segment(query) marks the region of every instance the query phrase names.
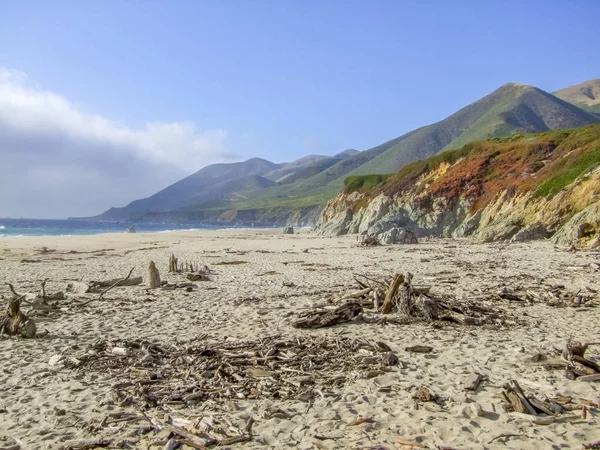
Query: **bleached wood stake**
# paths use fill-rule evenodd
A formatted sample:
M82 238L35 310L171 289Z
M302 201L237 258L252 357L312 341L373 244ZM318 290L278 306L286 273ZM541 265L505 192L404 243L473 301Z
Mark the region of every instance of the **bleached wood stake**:
M396 274L392 280L388 289L381 311L384 314L388 314L392 312L395 306L394 299L397 291L400 286L404 281L404 275L400 274Z
M150 288L155 289L153 288L157 288L161 286L160 274L158 269L153 261L151 261L148 268L149 278Z

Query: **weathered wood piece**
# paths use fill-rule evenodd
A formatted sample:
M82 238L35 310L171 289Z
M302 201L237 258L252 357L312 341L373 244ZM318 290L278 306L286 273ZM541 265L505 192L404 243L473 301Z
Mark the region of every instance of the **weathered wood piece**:
M160 287L161 283L159 271L154 262L150 261L148 270L149 276L149 280L150 288L154 289Z
M142 277L138 277L130 280L131 274L135 268L132 268L126 277L122 279L118 279L111 285L105 289L99 292L99 297L91 299L81 304L80 306L85 306L90 303L96 300L102 299L105 294L112 289L117 286L129 286L134 285L141 284L142 280ZM132 283L129 281L135 281Z
M396 301L397 305L398 312L406 316L412 316L414 312L415 305L415 301L413 296L412 283L411 285L413 275L408 271L404 277L404 281L403 285L398 291L398 300Z
M406 347L405 350L409 352L418 353L430 353L433 349L433 347L429 346L419 345L414 346Z
M581 376L577 378L578 381L591 382L596 382L600 381L600 374L594 374L592 375L587 375Z
M4 334L11 335L20 335L26 338L33 338L36 336L37 328L34 320L30 318L21 311L21 304L25 297L25 295L19 295L11 284L7 283L13 295L12 299L9 299L7 307L5 311L0 313L0 337Z
M174 255L175 254L172 254L169 259L169 268L168 272L170 273L174 273L178 272L177 259Z
M505 384L504 387L503 396L513 412L529 414L535 416L538 414L525 396L520 386L516 380L512 380Z
M470 391L476 391L479 386L479 385L483 379L482 375L478 373L475 373L470 376L466 381L465 386L465 390Z
M348 322L352 320L362 312L362 308L360 304L355 302L349 302L342 305L333 310L321 311L316 311L308 313L307 316L291 324L296 328L319 328L331 326L341 323Z
M584 379L588 381L595 381L595 375L600 374L600 366L596 363L586 358L585 357L585 353L590 345L594 345L597 343L585 343L578 341L573 341L569 340L562 352L562 359L566 362L567 366L565 369L565 377L569 379L576 379L584 381L583 377L592 377Z
M404 274L396 274L391 281L387 292L384 301L383 305L381 309L381 313L385 314L389 314L393 311L396 305L395 300L396 293L401 285L404 281Z
M106 438L93 438L91 439L82 439L68 440L64 442L60 448L62 450L72 450L91 449L95 448L100 447L100 448L110 446L113 440Z

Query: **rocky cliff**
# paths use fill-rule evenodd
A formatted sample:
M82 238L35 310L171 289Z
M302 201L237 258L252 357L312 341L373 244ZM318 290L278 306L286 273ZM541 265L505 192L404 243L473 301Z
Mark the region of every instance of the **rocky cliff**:
M472 237L478 241L527 240L552 237L556 243L563 245L600 246L600 124L581 128L483 141L469 144L460 149L441 153L429 159L410 164L391 176L375 178L379 183L371 187L374 176L348 178L344 191L329 202L319 218L317 231L323 234L334 235L353 233L382 236L391 229L404 229L418 236Z

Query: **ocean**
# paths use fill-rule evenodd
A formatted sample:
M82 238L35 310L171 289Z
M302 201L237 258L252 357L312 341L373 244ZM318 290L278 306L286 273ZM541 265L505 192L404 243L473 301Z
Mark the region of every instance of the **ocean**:
M133 226L137 232L163 232L179 230L212 229L221 228L195 223L179 223L153 222L142 223L120 222L103 222L72 220L17 219L0 219L0 238L11 236L49 236L72 235L89 235L105 233L122 233L127 231L129 227Z

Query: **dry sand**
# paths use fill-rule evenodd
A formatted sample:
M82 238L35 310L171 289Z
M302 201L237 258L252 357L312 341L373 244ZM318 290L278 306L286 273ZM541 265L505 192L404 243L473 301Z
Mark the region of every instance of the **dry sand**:
M539 352L555 355L570 337L585 341L600 341L600 308L552 308L540 303L508 305L524 320L522 325L510 323L496 330L480 327L448 326L438 329L422 324L384 326L358 321L320 330L298 330L289 325L296 313L354 288L353 271L378 277L411 270L416 282L432 284L435 292L461 296L491 292L509 284L564 284L569 290L600 290L600 273L588 265L600 259L598 253L560 251L548 243L474 245L468 241L434 240L408 246L357 248L355 236L324 238L307 232L284 236L277 230L226 230L214 231L0 239L0 282L13 282L18 292L36 292L42 279L49 278L48 291L64 291L69 282L123 277L134 265L146 284L148 262L154 259L164 279L181 280L181 276L165 274L169 255L207 265L217 271L212 281L199 282L197 291L148 291L145 285L112 289L104 298L82 307L81 303L95 295L68 296L57 313L35 316L40 331L48 330L48 335L31 340L4 337L0 342L1 361L0 434L0 448L19 443L22 449L58 448L65 440L118 432L118 424L106 430L95 428L108 413L134 408L116 405L111 387L116 376L106 373L86 373L48 364L52 355L77 353L100 339L141 338L167 343L195 340L244 340L267 336L346 336L386 342L400 359L401 365L375 378L358 378L338 389L334 396L316 396L313 403L292 399L232 400L217 406L172 407L170 416L186 418L215 414L242 428L250 417L254 418L253 439L231 448L402 448L403 439L418 441L423 448L483 449L520 448L526 449L581 448L582 443L600 440L600 410L591 408L585 420L539 426L506 414L498 396L504 383L516 378L524 389L550 397L561 395L598 401L600 384L566 380L561 370L548 370L524 362L527 357ZM412 394L422 384L447 400L443 407L431 403L416 409ZM464 381L476 371L488 377L477 392L464 392ZM435 348L431 354L406 353L405 346L426 344ZM348 426L359 417L372 417L371 423ZM592 347L587 355L598 359L600 347ZM238 265L214 265L229 260L247 261ZM8 299L8 287L1 285L0 294ZM38 253L43 245L54 252ZM258 276L273 270L276 274Z

